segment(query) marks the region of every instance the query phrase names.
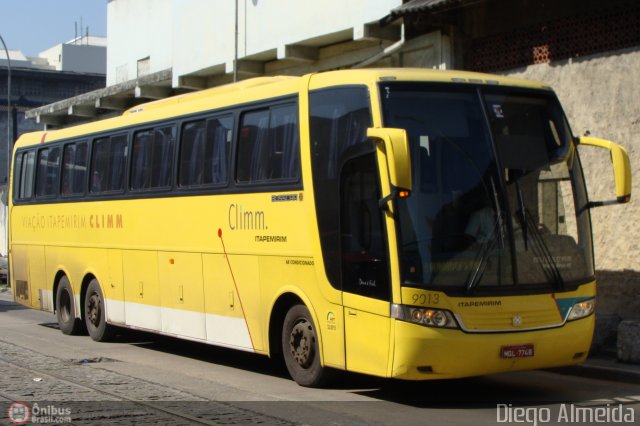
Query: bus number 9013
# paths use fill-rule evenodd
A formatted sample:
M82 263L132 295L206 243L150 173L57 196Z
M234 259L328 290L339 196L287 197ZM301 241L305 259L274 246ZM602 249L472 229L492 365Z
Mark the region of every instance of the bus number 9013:
M424 305L439 304L439 294L423 293L414 293L412 296L412 300L414 304L420 305Z

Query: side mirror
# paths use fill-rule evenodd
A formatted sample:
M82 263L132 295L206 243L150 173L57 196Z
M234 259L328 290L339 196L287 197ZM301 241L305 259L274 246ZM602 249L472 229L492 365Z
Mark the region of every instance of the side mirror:
M367 136L372 139L378 144L382 144L386 155L389 173L390 182L397 190L406 191L410 191L412 187L410 149L407 134L405 129L386 128L369 128L367 131Z
M578 137L578 144L586 146L592 146L606 149L610 152L613 168L615 187L615 191L616 199L608 201L594 201L589 203L589 207L596 207L606 205L621 203L627 203L630 201L632 185L632 179L630 161L626 150L621 146L613 142L607 140L591 137Z

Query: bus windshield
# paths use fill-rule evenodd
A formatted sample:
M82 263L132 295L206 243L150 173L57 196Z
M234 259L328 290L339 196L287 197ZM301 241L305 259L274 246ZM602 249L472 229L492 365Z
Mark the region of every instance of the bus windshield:
M589 214L582 172L569 127L555 95L549 91L463 85L389 82L380 86L385 127L406 129L410 140L413 184L411 196L398 200L397 220L402 284L406 286L440 290L449 294L530 293L569 290L593 278L594 272Z

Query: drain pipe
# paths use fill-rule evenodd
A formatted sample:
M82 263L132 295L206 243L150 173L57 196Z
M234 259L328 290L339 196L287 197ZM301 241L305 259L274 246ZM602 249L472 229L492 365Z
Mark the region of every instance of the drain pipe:
M398 41L387 47L381 52L359 63L352 66L352 68L362 68L374 63L394 53L399 50L404 46L405 42L405 27L404 22L401 26L401 37Z
M235 21L234 44L234 52L233 75L233 82L238 82L238 41L239 37L238 22L238 0L235 0ZM245 4L245 17L246 15L246 2ZM245 30L245 39L246 37L246 28ZM246 56L246 51L245 54Z

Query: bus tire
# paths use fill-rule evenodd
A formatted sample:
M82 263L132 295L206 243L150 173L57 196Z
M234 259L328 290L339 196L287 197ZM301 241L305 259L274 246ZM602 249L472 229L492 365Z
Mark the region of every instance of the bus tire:
M291 376L299 385L307 387L320 387L328 381L330 373L328 369L320 365L320 353L316 330L309 312L306 306L298 304L293 306L286 314L283 325L282 340L283 357L288 371Z
M63 276L59 281L56 293L56 316L59 328L65 335L76 335L81 333L82 329L82 324L80 320L75 317L75 300L71 286L67 277Z
M113 331L113 327L106 323L105 305L104 298L99 284L96 279L92 279L88 286L84 302L84 312L86 328L90 336L93 340L98 342L107 341L112 337Z

